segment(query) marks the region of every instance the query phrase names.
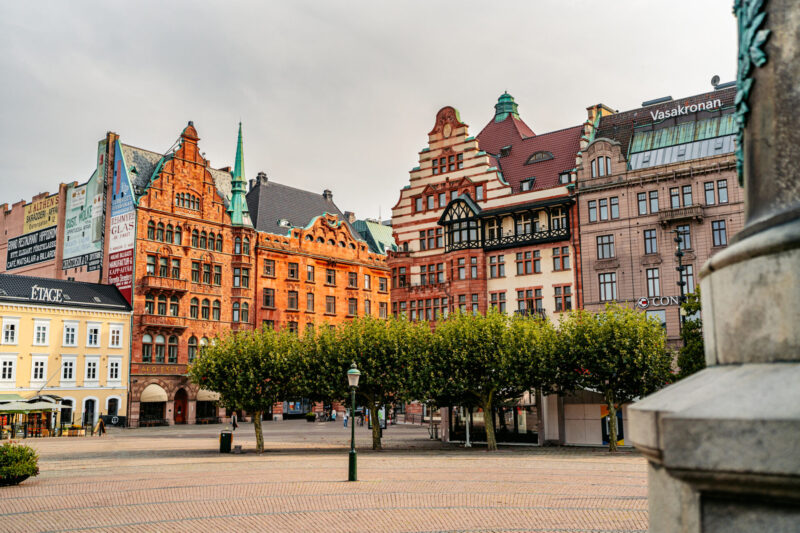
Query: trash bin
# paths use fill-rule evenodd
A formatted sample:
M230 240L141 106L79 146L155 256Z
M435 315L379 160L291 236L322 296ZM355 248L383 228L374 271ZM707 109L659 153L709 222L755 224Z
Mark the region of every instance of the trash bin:
M231 453L232 443L232 431L226 429L220 432L220 447L219 449L220 453Z

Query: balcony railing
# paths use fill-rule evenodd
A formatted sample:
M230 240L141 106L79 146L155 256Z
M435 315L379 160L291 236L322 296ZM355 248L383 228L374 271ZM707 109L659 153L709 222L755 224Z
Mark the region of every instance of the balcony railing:
M694 205L692 206L682 207L664 210L658 212L658 219L661 224L665 226L672 221L691 219L701 222L704 215L703 206L699 205Z
M521 309L515 310L515 314L523 316L531 316L536 318L545 319L547 317L545 309Z
M150 289L163 290L161 291L184 292L188 291L188 284L187 280L177 278L161 277L153 275L147 275L142 278L141 283L143 287Z
M147 314L140 316L140 325L143 327L163 329L178 329L182 330L187 327L185 317Z
M236 298L244 298L249 297L251 293L251 289L243 287L233 287L230 289L231 297Z
M483 248L488 251L505 248L533 244L541 244L566 240L570 238L570 233L569 228L565 227L523 234L501 236L493 239L486 239L483 244Z

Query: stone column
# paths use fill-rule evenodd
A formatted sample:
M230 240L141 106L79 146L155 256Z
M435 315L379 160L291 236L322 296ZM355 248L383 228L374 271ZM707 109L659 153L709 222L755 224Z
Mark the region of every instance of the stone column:
M701 278L705 347L708 368L639 402L630 409L632 441L649 460L650 532L797 532L800 525L800 129L796 124L800 101L800 4L795 0L736 0L734 9L738 18L740 38L737 117L744 128L739 136L740 166L746 189L746 225L727 249L714 256L702 269Z

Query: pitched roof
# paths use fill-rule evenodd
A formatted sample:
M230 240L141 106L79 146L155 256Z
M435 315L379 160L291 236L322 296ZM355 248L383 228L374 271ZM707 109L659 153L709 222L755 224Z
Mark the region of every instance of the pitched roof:
M116 286L82 282L18 275L0 274L0 301L25 304L46 305L92 309L100 309L108 311L129 312L131 308Z
M368 244L371 252L385 254L389 251L397 251L397 246L393 236L392 227L382 224L377 221L366 219L368 220L357 220L351 225L355 229Z
M321 194L303 190L269 181L264 173L259 175L246 197L248 208L254 228L259 231L282 235L286 235L289 230L288 226L280 226L278 221L287 220L290 227L306 227L315 217L328 213L334 214L343 219L343 214L333 202L331 197L326 198L324 192Z
M723 108L733 107L735 101L736 93L736 87L729 87L692 96L669 101L659 104L642 107L627 111L604 116L601 118L595 138L607 138L619 142L624 156L628 158L628 151L635 127L652 124L659 121L653 119L652 113L670 110L674 108L712 100L720 99Z

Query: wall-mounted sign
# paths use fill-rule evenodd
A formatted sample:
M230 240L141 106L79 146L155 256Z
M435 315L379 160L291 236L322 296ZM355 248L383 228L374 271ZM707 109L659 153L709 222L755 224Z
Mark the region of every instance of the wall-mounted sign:
M120 143L117 139L115 144L114 174L113 174L109 246L109 283L116 285L128 302L132 302L133 273L134 269L133 253L135 241L136 215L133 194L124 161Z
M104 214L104 184L105 168L104 159L106 142L101 140L98 149L98 158L97 169L86 184L77 186L70 186L66 193L65 228L64 232L62 270L86 266L88 271L100 270L102 263L103 232Z
M637 299L637 306L642 309L647 309L651 307L661 307L673 305L680 305L680 298L676 296L671 296L667 297L643 297Z
M47 302L59 303L63 302L63 298L62 289L43 287L34 284L31 289L31 300Z
M58 195L52 195L45 198L40 199L24 206L24 215L23 234L30 233L56 225L58 216Z
M24 234L8 240L6 271L22 267L55 259L57 235L57 227L54 226L30 233Z
M720 99L715 99L688 105L678 105L677 107L664 111L651 111L650 113L653 121L669 118L705 110L710 110L717 109L722 107L722 103Z

